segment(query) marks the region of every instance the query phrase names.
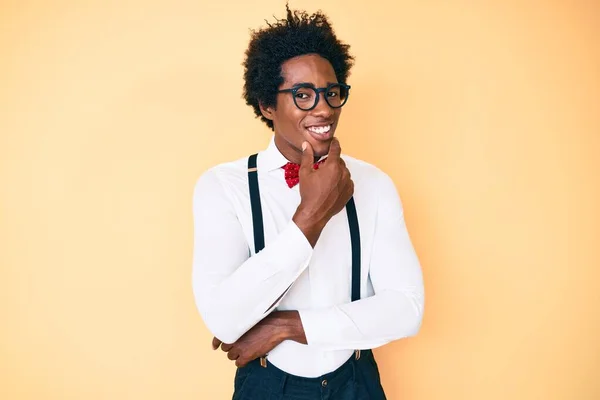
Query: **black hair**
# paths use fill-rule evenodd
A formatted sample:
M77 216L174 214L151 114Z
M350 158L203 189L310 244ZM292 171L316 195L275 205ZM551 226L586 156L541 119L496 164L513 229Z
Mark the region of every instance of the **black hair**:
M345 83L355 58L348 52L350 46L338 40L326 15L319 11L310 16L306 11L296 10L292 11L286 4L287 15L286 19L276 19L276 23L267 23L268 27L251 31L251 38L248 48L245 53L244 68L244 83L243 96L247 104L253 108L256 116L261 118L273 130L273 122L262 115L259 105L276 107L276 100L277 90L284 80L281 74L281 67L284 62L297 56L308 54L317 54L329 61L334 69L338 82Z

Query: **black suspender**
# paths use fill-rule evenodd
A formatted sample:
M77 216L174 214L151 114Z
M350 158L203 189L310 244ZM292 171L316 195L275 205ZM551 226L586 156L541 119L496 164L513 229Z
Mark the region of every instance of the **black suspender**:
M259 189L257 171L257 154L251 155L248 160L248 172L249 190L251 203L253 227L255 254L262 250L265 246L264 241L264 231Z
M248 172L249 190L251 205L253 226L255 254L264 249L264 231L257 170L257 153L248 158ZM349 202L347 203L346 208L351 238L352 258L352 276L351 299L355 301L360 299L361 252L359 226L354 199L350 198Z
M346 205L346 208L351 238L352 254L352 288L351 297L352 301L360 300L360 286L361 264L361 254L360 237L358 221L354 199L352 196Z

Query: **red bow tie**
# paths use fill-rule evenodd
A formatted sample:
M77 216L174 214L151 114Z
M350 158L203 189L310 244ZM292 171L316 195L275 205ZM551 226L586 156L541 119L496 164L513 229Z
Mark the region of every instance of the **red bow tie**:
M299 171L301 165L289 162L283 166L285 173L285 178L286 182L290 188L292 188L299 183ZM323 163L327 159L324 159L312 165L315 170L319 168L319 165Z

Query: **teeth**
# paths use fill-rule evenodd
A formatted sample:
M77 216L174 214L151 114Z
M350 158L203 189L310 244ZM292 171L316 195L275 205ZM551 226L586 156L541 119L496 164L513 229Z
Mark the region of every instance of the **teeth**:
M318 134L324 134L330 131L331 127L331 125L326 125L328 126L316 127L309 127L308 130Z

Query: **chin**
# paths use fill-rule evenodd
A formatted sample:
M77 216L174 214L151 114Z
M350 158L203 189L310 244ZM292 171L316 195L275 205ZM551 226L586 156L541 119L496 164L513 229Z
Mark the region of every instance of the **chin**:
M330 146L334 136L332 131L331 137L324 139L317 139L309 134L302 135L304 139L312 146L315 157L319 157L326 156L329 152Z
M329 152L330 147L331 143L331 140L327 142L320 142L318 148L314 148L315 152L315 156L321 157L327 155Z

